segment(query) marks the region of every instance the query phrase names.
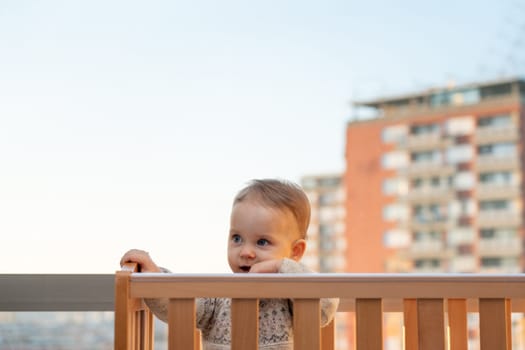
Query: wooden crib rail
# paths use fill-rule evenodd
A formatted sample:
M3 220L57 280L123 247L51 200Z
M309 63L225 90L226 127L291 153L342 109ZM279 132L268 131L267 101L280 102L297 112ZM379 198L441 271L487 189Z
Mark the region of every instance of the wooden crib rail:
M258 298L289 298L294 300L294 350L334 349L334 327L319 329L320 318L319 298L336 297L341 299L339 311L355 311L355 350L383 350L383 313L388 312L403 312L404 319L405 349L410 350L420 349L431 350L467 350L467 312L478 312L480 316L479 326L481 350L511 349L510 312L525 312L525 275L485 275L463 274L459 275L371 274L236 274L220 275L154 274L132 273L128 270L116 274L115 349L152 349L150 321L146 330L133 328L134 323L121 315L138 306L142 313L150 312L142 308L141 298L169 298L169 324L168 343L169 349L198 349L200 345L195 328L195 297L219 297L232 298L232 350L257 349Z
M116 273L115 280L115 313L114 336L115 349L144 349L153 350L154 333L153 330L153 315L143 302L142 298L136 298L131 296L131 287L130 278L133 272L138 272L138 265L135 263L127 263Z

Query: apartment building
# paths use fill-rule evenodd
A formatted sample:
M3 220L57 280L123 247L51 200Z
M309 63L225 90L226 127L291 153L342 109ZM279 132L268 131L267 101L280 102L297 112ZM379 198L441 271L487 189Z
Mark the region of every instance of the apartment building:
M525 81L517 77L458 86L435 88L410 94L353 103L358 116L365 109L369 117L365 119L356 118L347 124L345 185L346 193L347 271L351 272L498 273L515 273L524 271L524 181ZM402 349L401 335L389 332L389 324L402 323L400 316L393 315L386 320L385 344L387 349ZM514 348L523 348L525 336L523 318L513 318L513 331L523 334ZM468 348L476 349L479 344L474 333Z
M314 271L325 272L345 272L346 266L346 245L347 241L345 227L345 193L342 174L325 174L321 175L312 175L304 176L301 180L301 184L309 199L312 207L310 224L307 235L308 248L302 261ZM350 340L348 336L348 315L342 314L337 314L336 325L336 348L340 350L350 349Z
M349 272L462 272L514 273L524 271L523 247L524 187L523 188L524 158L525 81L516 78L451 87L437 88L406 95L354 103L357 111L364 108L375 110L375 117L364 120L353 120L347 124L345 184L347 193L347 264Z

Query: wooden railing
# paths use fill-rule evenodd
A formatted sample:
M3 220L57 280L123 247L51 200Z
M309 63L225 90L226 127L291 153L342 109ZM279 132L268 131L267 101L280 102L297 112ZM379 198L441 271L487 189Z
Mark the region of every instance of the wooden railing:
M153 329L152 316L142 302L142 298L168 298L168 346L170 350L177 349L199 349L199 334L195 327L195 297L217 297L232 298L232 350L257 349L258 335L258 298L293 298L294 350L334 349L334 324L320 330L319 298L340 297L339 311L355 311L355 350L383 350L383 313L388 312L403 312L403 322L404 346L406 350L466 350L468 346L467 312L479 313L480 350L510 350L512 346L511 323L511 312L525 312L525 275L497 275L451 274L429 275L399 274L249 274L209 275L149 274L133 273L133 266L128 265L116 274L115 303L115 350L153 349Z

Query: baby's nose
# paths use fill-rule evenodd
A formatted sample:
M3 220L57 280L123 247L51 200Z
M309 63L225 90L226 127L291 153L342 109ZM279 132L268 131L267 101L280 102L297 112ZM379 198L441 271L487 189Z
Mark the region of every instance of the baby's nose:
M255 255L255 253L252 247L248 245L245 245L241 250L241 257L246 258L253 258Z

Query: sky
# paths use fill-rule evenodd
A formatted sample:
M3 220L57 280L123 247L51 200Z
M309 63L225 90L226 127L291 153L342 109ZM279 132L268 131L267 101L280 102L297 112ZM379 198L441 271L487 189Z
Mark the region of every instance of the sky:
M51 1L8 0L0 2L0 236L1 242L0 273L114 273L123 252L134 247L148 251L156 263L177 272L228 272L226 245L232 197L253 178L283 178L299 183L304 175L344 172L345 126L356 114L351 101L395 95L433 87L524 74L525 60L525 2L513 0L371 1L335 0L198 1Z

